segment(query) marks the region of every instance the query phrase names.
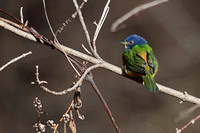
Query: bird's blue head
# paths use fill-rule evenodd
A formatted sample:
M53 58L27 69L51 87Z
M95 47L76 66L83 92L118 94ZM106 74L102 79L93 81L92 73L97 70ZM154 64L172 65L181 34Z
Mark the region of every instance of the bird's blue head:
M125 48L127 49L131 49L133 46L143 44L148 44L148 43L145 39L138 35L134 34L130 36L125 39L122 43L125 44Z

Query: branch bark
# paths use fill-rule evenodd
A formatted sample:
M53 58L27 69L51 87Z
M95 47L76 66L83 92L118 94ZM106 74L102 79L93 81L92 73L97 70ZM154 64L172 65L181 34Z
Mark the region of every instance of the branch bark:
M0 17L0 26L16 34L32 41L41 43L52 47L52 45L53 41L46 39L46 38L35 31L37 34L37 36L28 30L30 30L31 29L27 27L23 27L17 24L6 19ZM125 77L128 78L123 72L123 70L119 67L102 60L94 58L94 57L88 55L60 44L60 48L58 47L57 46L57 50L61 51L64 50L67 53L82 59L92 63L95 64L101 64L101 67L113 72L117 74ZM181 99L181 101L185 101L190 102L196 104L200 104L200 99L189 94L185 92L181 92L166 86L159 84L157 84L159 88L159 92ZM62 50L58 50L61 48Z

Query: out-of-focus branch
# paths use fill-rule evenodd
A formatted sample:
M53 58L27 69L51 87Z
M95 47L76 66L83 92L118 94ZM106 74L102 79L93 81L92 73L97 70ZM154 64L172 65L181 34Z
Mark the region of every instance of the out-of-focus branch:
M178 117L176 119L175 117L175 122L177 122L183 119L188 117L190 115L196 110L199 108L200 108L200 104L195 104L197 105L194 105L191 107L185 110L180 112Z
M29 27L29 31L27 28L20 28L20 26L13 26L13 24L9 23L10 22L0 17L0 26L11 31L27 39L44 44L48 45L48 46L52 47L53 41L46 39L46 38L35 31L34 34L31 32L29 32L30 28ZM123 72L123 70L119 67L109 63L95 58L91 56L87 55L83 53L70 48L60 44L60 47L67 53L75 56L92 63L95 64L101 64L101 68L102 67L115 73L123 76L128 78ZM200 104L200 99L189 94L181 92L165 86L163 85L157 84L159 88L160 93L161 92L169 95L180 99L183 101L192 102L190 103ZM57 50L62 51L59 47L56 47ZM16 22L15 25L17 25Z
M198 116L191 120L191 121L181 128L180 129L176 128L176 133L180 133L184 130L189 126L193 124L199 119L200 119L200 115L198 115Z
M19 60L33 53L30 51L29 52L22 54L22 55L15 58L11 60L1 67L0 66L0 71L1 71L13 63L14 63Z
M156 0L154 1L140 5L128 12L116 20L112 25L110 30L112 31L110 32L115 32L122 28L123 27L119 27L120 23L121 24L132 16L135 15L144 10L155 6L161 4L165 2L168 2L168 0Z

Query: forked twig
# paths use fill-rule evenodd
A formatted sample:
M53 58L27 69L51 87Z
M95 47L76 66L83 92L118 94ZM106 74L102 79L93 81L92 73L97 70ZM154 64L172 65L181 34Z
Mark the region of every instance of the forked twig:
M66 132L66 125L69 121L69 126L72 132L72 133L76 133L76 126L73 118L72 111L73 110L75 110L77 114L79 119L84 120L85 117L84 116L80 114L79 110L82 106L82 102L80 98L81 93L81 89L82 88L78 87L75 92L74 95L74 96L73 100L72 100L70 105L65 113L61 118L57 124L57 125L54 126L54 133L58 132L57 131L57 129L61 122L64 121L64 129L65 131L63 132Z
M91 39L89 33L87 29L87 27L84 20L82 13L78 5L77 0L73 0L74 6L75 6L79 16L79 19L81 23L83 29L85 33L86 39L89 45L90 49L92 53L96 58L101 59L101 57L97 54L99 53L95 52L93 46L92 48Z
M29 52L22 54L22 55L15 58L11 60L1 67L0 66L0 71L1 71L13 63L14 63L19 60L33 53L30 51Z
M101 17L97 25L96 30L94 34L93 41L93 47L95 52L97 52L96 44L96 40L100 31L103 24L106 18L110 8L109 6L110 0L108 0L105 6Z
M56 45L61 48L65 56L72 67L79 76L80 76L80 74L71 61L67 54L62 48L60 45L58 40L54 32L49 20L46 8L45 1L46 0L43 0L43 4L45 15L47 21L52 34L54 38L55 45Z
M54 132L52 133L56 133L58 127L63 120L64 118L63 116L59 121L54 129ZM71 108L73 104L74 100L73 99L70 105L64 115L67 115L71 109Z
M112 31L110 32L115 32L122 28L122 26L120 29L119 25L121 24L132 16L135 15L144 10L155 6L168 1L169 0L156 0L154 1L140 5L141 6L138 6L122 16L115 21L112 25L110 30Z
M85 23L84 19L82 15L82 13L76 0L73 0L74 5L78 13L80 21L85 33L87 42L88 42L90 48L92 52L93 51L92 44L91 46L91 41L89 33L87 29L87 27Z
M101 67L103 66L101 64L97 64L92 66L91 66L85 70L83 74L82 74L80 78L76 83L77 84L75 84L71 87L62 91L58 92L57 91L53 91L44 86L44 84L47 84L47 81L41 81L39 78L39 66L36 66L36 74L35 72L36 78L36 83L45 91L51 94L56 95L64 95L71 91L75 90L79 85L80 87L82 83L85 78L90 71L96 68ZM31 83L34 84L34 82Z

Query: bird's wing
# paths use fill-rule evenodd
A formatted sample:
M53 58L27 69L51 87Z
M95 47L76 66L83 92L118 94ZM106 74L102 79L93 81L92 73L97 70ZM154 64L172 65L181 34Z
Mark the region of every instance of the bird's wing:
M139 55L138 55L137 51L136 51L132 49L128 49L124 51L123 57L123 61L124 65L126 68L127 69L128 69L136 73L143 74L141 75L146 75L146 71L145 68L146 64L145 60Z
M158 63L156 58L152 50L149 52L147 52L147 58L150 69L151 74L156 74L158 70Z

